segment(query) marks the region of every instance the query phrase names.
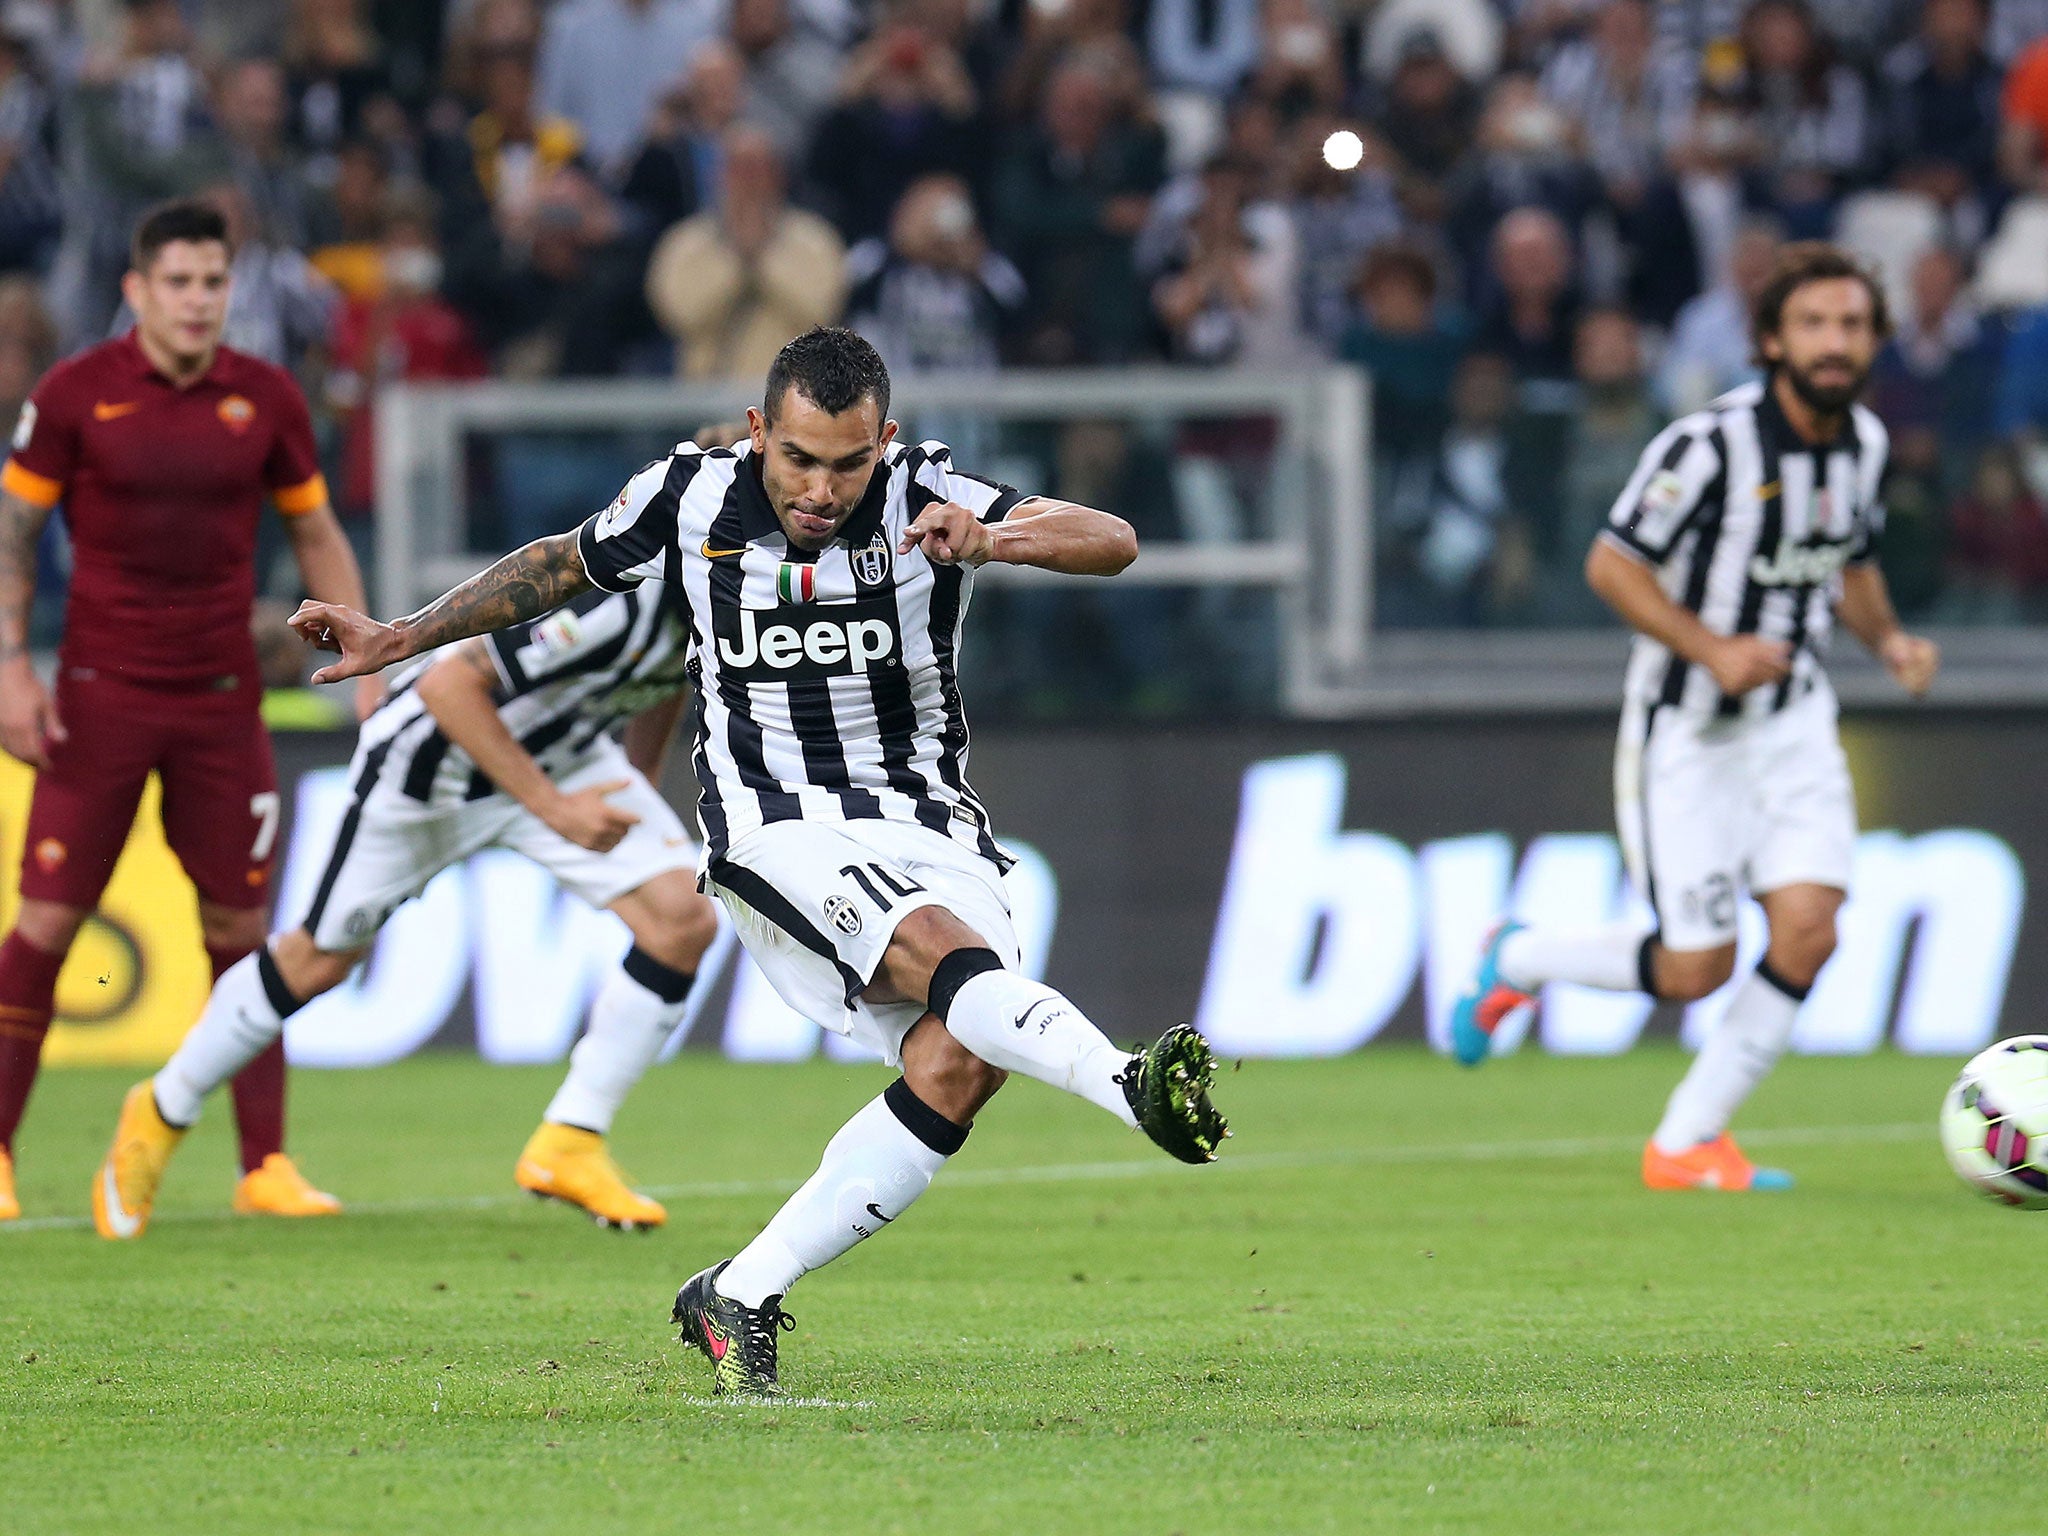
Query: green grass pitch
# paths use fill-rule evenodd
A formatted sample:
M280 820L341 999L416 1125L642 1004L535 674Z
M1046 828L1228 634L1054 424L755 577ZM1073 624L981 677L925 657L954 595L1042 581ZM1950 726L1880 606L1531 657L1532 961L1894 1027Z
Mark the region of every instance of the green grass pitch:
M1472 1074L1404 1048L1325 1063L1249 1064L1219 1085L1239 1132L1215 1169L1182 1169L1083 1105L1021 1080L995 1101L961 1157L908 1219L796 1289L783 1360L795 1404L713 1403L704 1361L673 1343L666 1312L679 1281L749 1237L883 1073L842 1066L748 1067L692 1057L655 1071L624 1114L615 1143L626 1166L668 1198L672 1224L657 1235L610 1234L511 1189L510 1166L557 1074L446 1057L294 1079L294 1145L308 1171L355 1205L344 1220L281 1225L228 1217L231 1141L224 1102L181 1152L146 1240L104 1245L83 1224L88 1183L126 1078L106 1071L48 1074L20 1146L27 1224L0 1236L0 1522L25 1533L833 1531L1865 1533L2031 1528L2048 1459L2048 1315L2033 1285L2048 1221L1990 1206L1957 1187L1934 1146L1934 1113L1951 1064L1897 1057L1788 1061L1744 1117L1752 1148L1800 1175L1788 1196L1652 1196L1635 1182L1640 1138L1682 1062L1668 1046L1600 1062L1517 1057Z

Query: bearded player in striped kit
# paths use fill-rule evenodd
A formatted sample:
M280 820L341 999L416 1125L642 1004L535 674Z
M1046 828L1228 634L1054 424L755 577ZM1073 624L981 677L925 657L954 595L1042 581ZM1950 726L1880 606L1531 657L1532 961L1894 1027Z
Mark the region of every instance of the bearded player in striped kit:
M1130 526L1106 512L1025 494L956 469L944 444L897 444L882 359L854 332L822 327L797 338L776 358L746 440L730 450L685 443L635 476L612 505L574 532L528 546L413 616L385 626L339 605L307 603L293 620L303 635L343 657L316 680L363 674L435 646L521 621L587 591L663 582L688 627L705 885L724 902L760 971L793 1009L878 1051L903 1074L833 1137L815 1174L739 1254L694 1276L677 1296L674 1318L712 1361L719 1392L777 1393L777 1335L789 1286L902 1216L964 1142L977 1112L1014 1071L1087 1099L1187 1163L1213 1160L1227 1129L1207 1095L1213 1067L1206 1041L1183 1025L1135 1055L1117 1047L1064 995L1023 975L1001 875L1011 862L966 778L967 734L955 663L974 568L993 560L1077 574L1115 575L1136 556Z
M1940 663L1934 645L1901 629L1875 558L1887 437L1876 415L1856 403L1888 328L1883 290L1846 252L1817 242L1788 246L1754 308L1753 336L1766 376L1670 426L1648 446L1587 561L1588 582L1636 632L1614 773L1620 834L1633 879L1653 910L1655 927L1576 932L1505 922L1487 939L1473 983L1453 1009L1453 1051L1469 1066L1485 1060L1497 1025L1555 980L1688 1002L1718 990L1735 972L1738 901L1753 892L1768 918L1769 946L1671 1098L1642 1158L1643 1181L1654 1189L1764 1190L1789 1186L1789 1174L1752 1165L1727 1132L1732 1117L1788 1044L1797 1012L1835 946L1837 913L1849 887L1857 827L1834 695L1820 662L1837 619L1915 696L1926 692Z

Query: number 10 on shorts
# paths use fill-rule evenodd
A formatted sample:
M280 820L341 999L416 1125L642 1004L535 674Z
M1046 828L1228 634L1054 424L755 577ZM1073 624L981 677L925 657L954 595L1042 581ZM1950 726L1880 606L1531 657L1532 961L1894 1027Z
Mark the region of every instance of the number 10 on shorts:
M924 892L928 889L906 876L899 879L878 862L870 862L864 867L852 864L842 867L839 872L853 879L863 890L880 911L887 913L896 901ZM885 896L884 888L891 894Z

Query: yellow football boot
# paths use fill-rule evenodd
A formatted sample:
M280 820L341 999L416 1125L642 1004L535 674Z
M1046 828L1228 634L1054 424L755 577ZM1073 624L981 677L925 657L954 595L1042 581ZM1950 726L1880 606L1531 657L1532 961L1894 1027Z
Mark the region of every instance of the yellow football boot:
M600 1224L627 1230L648 1230L665 1224L666 1212L660 1204L631 1190L611 1157L602 1136L579 1128L544 1121L528 1142L515 1168L515 1180L520 1187L538 1196L555 1199L582 1208Z
M140 1237L146 1229L164 1171L185 1132L163 1120L157 1108L150 1079L131 1087L124 1099L111 1146L92 1184L92 1210L96 1229L104 1239L125 1240Z
M233 1208L238 1214L286 1217L315 1217L339 1215L343 1206L337 1198L312 1186L287 1155L279 1152L267 1155L259 1167L244 1174L237 1184L233 1198Z
M8 1150L0 1146L0 1221L10 1221L20 1218L21 1211L16 1192L12 1160Z

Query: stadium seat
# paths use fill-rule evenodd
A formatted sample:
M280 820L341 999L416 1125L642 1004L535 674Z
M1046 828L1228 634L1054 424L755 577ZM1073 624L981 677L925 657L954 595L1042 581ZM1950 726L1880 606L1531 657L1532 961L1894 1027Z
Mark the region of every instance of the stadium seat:
M1859 193L1845 200L1837 215L1836 239L1877 268L1895 315L1902 319L1912 314L1911 272L1914 264L1925 251L1941 242L1945 226L1939 206L1924 193L1878 190Z
M2048 304L2048 196L2019 197L2009 204L1992 238L1985 245L1978 263L1975 291L1979 304L1990 310L2019 310Z

